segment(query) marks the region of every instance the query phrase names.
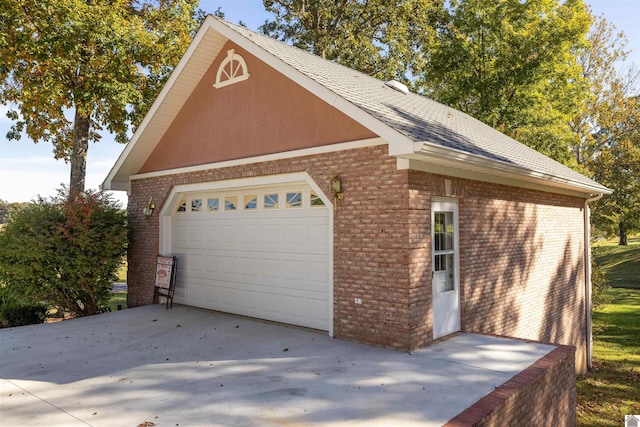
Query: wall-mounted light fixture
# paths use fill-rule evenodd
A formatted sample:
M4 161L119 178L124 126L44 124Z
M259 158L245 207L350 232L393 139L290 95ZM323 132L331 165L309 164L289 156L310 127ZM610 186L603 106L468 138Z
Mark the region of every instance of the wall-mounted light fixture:
M151 217L155 208L155 206L153 203L152 197L151 195L148 204L143 209L143 214L145 218L147 218Z
M338 200L342 200L344 196L341 186L342 186L341 180L335 173L332 177L330 182L334 205L334 211L337 212L337 204Z

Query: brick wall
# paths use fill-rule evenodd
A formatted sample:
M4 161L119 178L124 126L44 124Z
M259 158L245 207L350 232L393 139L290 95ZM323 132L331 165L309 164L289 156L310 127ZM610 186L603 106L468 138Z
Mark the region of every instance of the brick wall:
M575 426L576 420L575 355L575 348L570 346L560 346L474 404L445 424L445 427L516 426L559 426Z
M465 296L462 309L464 326L466 331L516 337L561 344L573 345L578 347L576 365L580 371L586 370L585 353L585 324L583 200L571 197L476 183L465 189L465 197L460 201L461 241L461 264L465 266L462 277Z
M457 199L459 204L461 325L462 331L535 340L548 343L557 343L577 346L576 365L579 371L586 370L585 349L584 291L583 232L583 199L531 190L454 178L450 178L449 196ZM423 300L431 301L430 276L431 272L430 257L423 256L430 251L430 225L410 221L410 227L418 231L412 234L411 277L412 295L420 295ZM412 170L409 174L410 190L410 214L420 206L425 210L420 216L430 217L429 204L423 205L432 196L446 196L445 177ZM426 315L422 326L430 336L431 326Z
M129 306L152 304L155 257L159 250L159 230L158 215L173 186L246 177L298 172L307 172L328 196L330 176L337 173L342 180L345 195L334 218L334 335L339 338L395 348L409 348L408 240L407 209L407 171L397 171L395 158L388 157L386 144L373 147L192 173L136 180L132 181L132 193L129 199L129 213L134 229L134 238L129 250ZM144 219L141 212L151 196L155 199L156 211L150 219ZM356 305L353 298L362 298L362 305Z
M386 145L255 164L132 181L129 211L135 235L129 251L129 306L152 303L154 265L159 243L158 215L173 186L246 177L306 171L327 195L330 177L335 173L341 177L345 195L334 218L334 335L339 338L400 349L416 349L432 342L430 209L432 196L446 196L445 177L416 171L397 171L395 159L388 156ZM580 358L584 353L584 274L582 258L582 199L459 179L451 179L449 195L459 199L462 329L466 331L516 337L578 346ZM152 195L157 209L152 218L144 219L141 212ZM356 305L353 298L362 298L362 305ZM584 366L584 360L578 359L578 366Z

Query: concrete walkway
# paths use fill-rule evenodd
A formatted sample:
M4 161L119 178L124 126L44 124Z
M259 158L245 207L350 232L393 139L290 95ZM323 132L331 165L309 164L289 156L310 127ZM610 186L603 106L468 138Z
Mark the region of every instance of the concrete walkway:
M148 421L161 426L433 426L442 424L552 350L552 346L467 334L412 353L400 352L332 339L324 334L177 305L165 312L164 305L155 305L57 323L0 330L0 426L137 426Z

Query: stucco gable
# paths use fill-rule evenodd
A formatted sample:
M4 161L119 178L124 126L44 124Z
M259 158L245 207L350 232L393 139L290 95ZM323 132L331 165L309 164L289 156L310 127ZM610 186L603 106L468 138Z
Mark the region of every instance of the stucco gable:
M325 102L232 42L228 41L203 76L168 129L138 173L144 173L283 152L375 137L375 134ZM220 88L213 87L219 67L231 49L245 60L251 78Z

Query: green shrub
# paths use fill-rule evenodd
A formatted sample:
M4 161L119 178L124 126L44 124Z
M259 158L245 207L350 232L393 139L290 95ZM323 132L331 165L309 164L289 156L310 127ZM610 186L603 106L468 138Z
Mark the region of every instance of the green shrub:
M4 283L9 294L17 295L24 304L35 306L41 304L51 307L59 307L79 317L99 313L106 309L113 283L126 251L128 239L127 215L107 193L89 191L70 197L63 189L56 198L38 200L13 215L0 233L0 282Z
M18 302L12 301L10 302L4 302L0 307L0 327L14 327L35 324L43 323L46 316L47 308L42 305L35 305L25 304Z

